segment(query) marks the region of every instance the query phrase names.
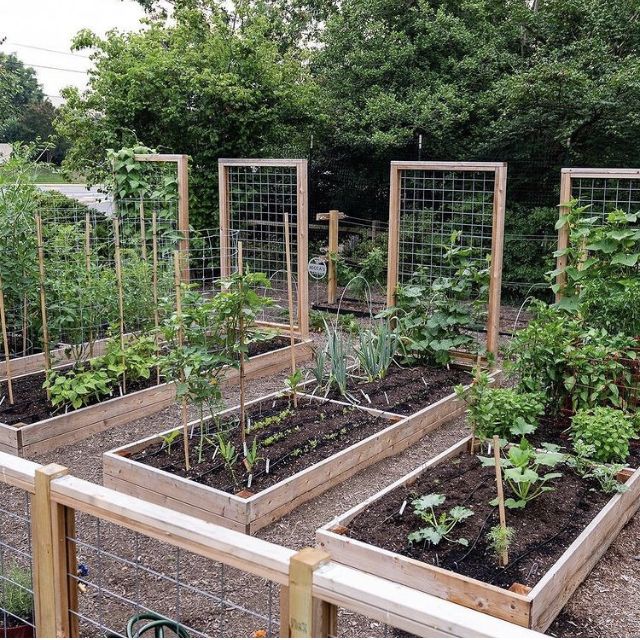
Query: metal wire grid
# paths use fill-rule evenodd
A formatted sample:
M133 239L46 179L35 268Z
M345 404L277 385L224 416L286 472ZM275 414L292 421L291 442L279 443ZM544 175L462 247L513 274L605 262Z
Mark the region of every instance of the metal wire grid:
M221 271L220 230L216 228L206 228L198 231L191 235L189 246L190 281L204 296L212 296L220 291L222 282ZM239 232L235 230L230 230L227 235L229 256L232 268L237 270L237 244Z
M0 509L0 637L12 637L10 627L24 626L31 631L30 637L35 637L35 629L32 615L28 611L33 611L32 560L30 526L30 502L27 492L5 487L3 505Z
M84 570L69 577L80 586L78 610L71 613L77 617L82 636L124 635L128 619L148 612L184 625L191 636L214 637L250 637L256 635L278 636L279 586L271 582L182 550L83 513L78 518L76 537L68 539L76 545L78 562Z
M611 177L612 178L595 178L571 177L571 189L572 197L576 198L579 206L586 206L585 215L598 217L604 220L608 214L614 210L618 209L628 213L635 213L640 212L640 179Z
M230 249L233 245L233 240L243 242L243 265L253 271L265 273L270 280L270 288L263 293L275 300L275 304L264 311L260 320L268 321L285 322L288 317L287 270L285 247L285 214L288 218L292 277L294 289L294 313L296 318L298 311L297 279L298 239L298 171L296 167L282 166L227 166L228 189L229 232L238 234L224 239ZM232 268L238 268L234 261Z
M442 276L450 276L454 271L445 259L446 247L453 232L460 232L461 244L474 249L474 259L485 263L492 250L493 201L494 193L494 173L489 171L449 171L425 169L401 170L400 186L398 280L405 284L419 271L430 281Z

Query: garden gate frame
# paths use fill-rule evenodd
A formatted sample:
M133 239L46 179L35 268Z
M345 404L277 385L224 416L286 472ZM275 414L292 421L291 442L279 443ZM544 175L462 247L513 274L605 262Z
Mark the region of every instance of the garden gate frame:
M399 272L400 234L401 172L423 170L449 172L485 172L494 174L491 256L488 312L486 328L487 332L486 350L497 356L498 349L504 234L507 170L507 163L498 162L391 161L390 183L388 263L387 284L387 307L395 306Z
M231 254L229 241L231 226L231 215L229 195L229 170L233 167L265 167L282 168L291 167L296 169L296 201L297 269L296 277L297 285L297 324L294 320L293 332L306 339L309 333L308 288L308 162L303 159L279 159L223 158L218 161L220 228L220 256L222 277L227 277L232 273ZM286 333L290 328L288 323L258 321L257 324L276 328Z
M560 197L560 216L565 216L568 212L567 204L572 200L574 180L584 179L603 180L640 180L640 169L626 168L561 168ZM566 223L558 230L558 252L567 249L569 245L569 227ZM562 291L566 282L566 276L563 272L557 275L556 282L558 286L556 301L562 299ZM567 266L567 255L562 255L557 258L556 268L564 271Z

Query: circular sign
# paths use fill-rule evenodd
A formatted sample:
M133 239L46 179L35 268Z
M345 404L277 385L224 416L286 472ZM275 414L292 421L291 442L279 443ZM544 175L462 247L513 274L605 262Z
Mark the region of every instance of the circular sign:
M322 257L312 257L308 264L308 272L311 277L315 279L321 279L325 277L327 273L327 267L326 258Z

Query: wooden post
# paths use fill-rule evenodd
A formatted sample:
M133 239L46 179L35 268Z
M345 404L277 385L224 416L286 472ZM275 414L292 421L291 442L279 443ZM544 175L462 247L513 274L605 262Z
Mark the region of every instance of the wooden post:
M337 272L335 263L335 259L337 255L339 243L339 220L346 218L344 213L337 210L331 210L327 213L320 213L315 216L317 221L328 221L329 225L328 246L329 259L328 266L327 303L331 305L336 303L337 293Z
M507 167L503 165L495 168L493 212L491 258L487 327L487 342L486 346L487 352L494 354L497 360L499 345L499 331L501 296L502 271L506 193Z
M177 319L179 323L177 337L179 347L182 347L184 338L182 326L181 285L181 276L180 251L174 251L174 273L175 281L176 311ZM190 471L190 450L187 403L186 398L182 398L181 408L183 428L183 441L186 471ZM185 382L184 375L181 371L180 377L182 382Z
M8 390L9 403L14 405L13 387L10 362L11 360L6 323L5 304L3 286L2 280L0 275L0 319L2 334L3 346L5 354L5 358L6 378Z
M240 342L239 359L239 378L240 400L240 425L243 448L243 455L246 455L246 422L245 399L245 379L244 356L244 319L242 309L240 309L239 322L239 338ZM242 278L243 274L243 244L240 240L238 243L238 275ZM239 285L239 292L241 298L243 291L242 279Z
M86 211L85 218L85 241L84 246L85 262L85 266L87 281L87 285L90 286L91 278L91 228L90 213ZM93 357L94 348L93 327L89 326L89 358Z
M292 282L291 259L288 214L285 209L283 213L284 219L285 243L286 264L287 274L288 300L290 338L291 371L292 376L296 373L295 344L293 310L293 289ZM297 408L297 389L292 389L294 407Z
M389 220L387 283L387 308L395 307L396 301L396 292L398 281L399 241L400 211L400 188L399 175L400 169L391 164L390 185Z
M74 544L67 539L75 536L74 511L51 501L51 481L68 474L68 469L57 464L51 464L35 470L35 493L32 499L32 510L33 587L35 611L35 621L37 637L69 637L78 635L77 617L70 613L70 610L77 611L77 593L76 582L70 575L74 575L77 569Z
M155 348L156 357L159 357L159 321L158 298L158 261L157 238L157 213L155 209L152 212L152 281L153 303L154 308ZM157 383L160 384L160 370L157 366Z
M223 163L218 163L219 208L220 253L220 260L221 278L229 277L231 273L231 249L230 220L227 177L228 171L227 167Z
M500 449L500 440L498 436L494 434L493 438L493 442L496 480L500 526L503 531L506 530L506 518L504 500L504 492L502 480ZM500 559L500 563L503 567L508 565L508 549L505 547Z
M317 548L305 548L290 559L289 578L288 637L296 638L333 637L337 636L337 611L335 606L313 598L313 575L315 570L330 560L329 554Z
M308 338L309 334L308 274L308 166L307 160L301 160L296 162L297 174L297 183L298 195L296 224L297 238L297 272L298 322L300 335L304 339Z
M23 356L27 355L27 344L28 322L28 299L26 291L23 296L23 305L22 313L23 311L22 324L22 346L23 344L22 353ZM24 277L24 271L23 274Z
M35 214L36 228L36 233L38 249L39 272L40 300L42 327L43 348L44 356L45 369L48 373L51 367L49 344L49 338L46 303L45 288L45 271L44 256L43 237L42 222L40 214ZM49 397L49 390L47 394Z
M125 346L124 305L124 298L122 272L120 248L119 219L114 216L114 232L115 254L115 265L118 295L119 320L120 338L120 344L123 355L123 369L126 365L124 355ZM126 374L123 370L123 385L122 383L123 392L126 393Z
M184 261L182 265L182 282L189 284L190 279L189 260L189 194L188 161L189 157L186 155L180 155L177 164L178 194L178 227L181 234L181 238L179 248Z
M560 203L559 216L566 216L569 210L567 205L570 201L572 196L572 178L570 169L562 169L561 173L560 194ZM569 225L565 223L558 231L558 251L562 251L568 248L569 244L569 236L570 232ZM556 294L556 303L562 299L566 285L566 273L559 273L556 279L556 283L558 287ZM557 258L556 266L558 270L564 270L567 266L567 255L562 255Z

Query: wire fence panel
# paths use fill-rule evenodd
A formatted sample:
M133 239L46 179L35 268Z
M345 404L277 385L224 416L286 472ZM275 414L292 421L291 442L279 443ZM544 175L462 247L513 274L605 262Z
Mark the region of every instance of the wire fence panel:
M33 613L34 607L32 576L32 561L30 519L30 501L27 492L4 487L2 503L0 507L0 637L35 637L35 630Z
M271 582L207 559L91 516L81 515L78 519L76 536L70 540L76 547L79 566L78 574L69 576L80 588L78 610L71 613L77 617L81 635L88 637L107 635L125 636L128 628L136 630L157 619L177 623L192 637L226 637L277 636L279 631L279 587ZM169 635L175 635L175 629L169 628Z
M306 161L221 160L219 165L221 187L220 192L221 255L222 275L226 275L237 268L237 244L242 241L244 267L252 271L265 273L270 281L270 288L264 292L276 303L263 312L261 321L288 324L288 292L285 230L288 226L291 273L293 282L294 323L304 334L307 320L307 242Z
M640 178L619 177L615 176L609 177L571 177L571 196L577 200L578 206L586 206L585 215L605 219L608 214L615 210L620 210L627 214L640 212Z

